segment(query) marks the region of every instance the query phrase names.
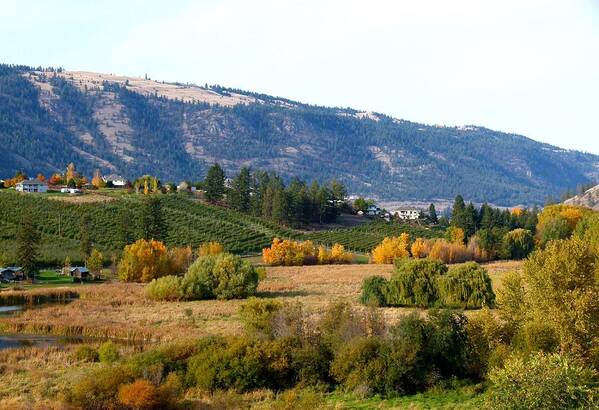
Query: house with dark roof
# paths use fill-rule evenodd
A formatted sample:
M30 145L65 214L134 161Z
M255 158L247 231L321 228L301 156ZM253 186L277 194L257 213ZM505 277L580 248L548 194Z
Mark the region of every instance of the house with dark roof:
M0 267L0 281L5 282L9 282L17 280L24 280L24 274L21 267Z

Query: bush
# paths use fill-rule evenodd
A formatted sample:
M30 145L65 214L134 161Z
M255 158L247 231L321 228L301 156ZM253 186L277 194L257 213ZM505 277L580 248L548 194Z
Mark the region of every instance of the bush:
M111 363L115 362L119 359L120 355L118 347L111 341L107 341L101 345L98 349L98 354L100 362L105 363Z
M488 403L491 408L500 410L519 409L587 409L596 407L599 397L596 376L592 371L581 366L568 357L557 354L546 355L542 353L538 353L527 358L513 357L507 361L503 369L494 369L489 376L492 385L488 399Z
M382 242L373 249L371 255L372 261L377 264L387 264L392 263L397 258L405 258L410 256L408 248L409 244L409 234L403 233L398 237L385 237Z
M514 340L514 344L517 348L526 353L539 352L551 353L556 351L559 346L559 340L553 328L545 322L528 322L520 329Z
M454 267L448 271L446 275L438 277L439 293L441 304L446 307L471 308L479 308L483 306L494 307L495 295L492 288L492 283L487 271L475 262L469 262L462 265Z
M199 257L211 255L217 255L224 252L224 248L223 245L218 242L207 242L200 244L200 245L197 252L197 256Z
M225 299L244 298L255 293L258 282L258 274L253 266L248 262L235 255L223 253L216 255L212 255L198 258L190 267L183 279L181 283L183 296L187 299L208 299L212 298Z
M153 279L146 287L145 290L146 296L151 299L158 300L174 301L182 299L183 296L181 286L181 278L169 275L157 279Z
M360 302L366 305L379 307L383 307L387 306L386 298L385 296L387 283L388 283L386 279L380 276L372 276L365 279L362 284L362 293L360 298Z
M241 318L245 325L246 331L251 334L261 337L272 338L274 337L273 326L273 320L278 311L282 308L283 304L277 300L272 300L255 298L251 298L241 306L240 311Z
M511 259L525 259L534 249L534 237L531 231L523 229L515 229L504 235L503 242L503 247L504 257Z
M116 397L119 386L133 381L133 377L127 369L121 366L106 366L89 371L74 379L67 393L67 400L71 403L78 407L93 410L101 410L111 408L118 408L116 400Z
M385 288L386 290L386 304L393 306L416 306L425 307L434 305L439 298L437 280L439 276L444 275L447 271L447 267L439 261L428 259L420 260L398 260L395 265L395 272Z
M90 362L96 362L100 359L98 353L95 349L88 345L82 345L78 346L74 353L75 358L79 361Z
M354 338L359 337L385 334L385 328L384 320L375 309L360 309L353 307L350 303L342 301L329 305L323 315L318 325L320 336L327 347L333 352L337 351L340 346Z
M141 379L129 384L124 384L119 387L118 394L118 399L120 403L130 408L142 410L143 409L152 409L159 408L160 402L161 402L158 389L148 381Z
M473 260L474 256L473 251L461 243L453 243L443 239L438 239L433 242L428 256L429 258L439 260L445 263L460 263Z

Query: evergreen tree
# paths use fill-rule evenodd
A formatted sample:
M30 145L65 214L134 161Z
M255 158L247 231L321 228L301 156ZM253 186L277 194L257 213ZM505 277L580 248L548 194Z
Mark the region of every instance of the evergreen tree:
M343 201L347 195L347 191L344 185L339 181L335 178L331 181L330 185L330 189L332 196L334 200L339 200Z
M435 206L432 202L429 207L429 218L431 223L433 224L437 224L438 222L438 218Z
M233 181L231 191L228 197L230 206L235 209L242 212L248 212L250 208L251 177L249 168L243 167L240 172Z
M144 203L141 209L141 213L140 218L142 234L143 239L150 240L150 239L159 240L163 240L166 231L166 227L161 204L159 199L153 196L144 199Z
M90 215L84 212L80 220L79 227L79 231L80 251L85 260L91 254L92 248L92 232L91 234L92 226L92 221Z
M28 279L33 280L36 268L38 247L40 236L34 225L32 214L27 210L17 232L16 245L17 245L16 254L16 259L21 268Z
M272 207L272 219L280 223L284 223L288 221L288 217L289 207L288 198L284 188L280 187L274 191Z
M225 190L225 174L223 170L219 164L214 164L208 170L205 182L206 188L206 194L205 194L207 202L215 203L222 200Z
M134 219L131 212L128 208L124 208L120 213L120 217L119 222L117 225L117 235L120 243L120 247L123 248L128 245L134 242L135 238L132 223Z

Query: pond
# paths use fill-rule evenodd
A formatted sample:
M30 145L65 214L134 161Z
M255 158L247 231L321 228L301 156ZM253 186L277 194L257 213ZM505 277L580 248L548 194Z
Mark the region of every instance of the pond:
M13 333L7 334L0 334L0 350L12 348L35 347L63 346L71 344L80 344L85 342L86 338L69 337L49 335L36 335Z

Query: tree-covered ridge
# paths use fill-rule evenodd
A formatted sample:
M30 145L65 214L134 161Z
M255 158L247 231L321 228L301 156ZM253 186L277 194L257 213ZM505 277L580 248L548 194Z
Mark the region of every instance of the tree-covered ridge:
M233 93L254 98L256 103L222 106L203 102L189 103L156 95L141 95L122 85L106 81L90 87L81 87L66 74L47 71L33 81L27 77L32 68L5 66L0 67L0 139L6 154L0 165L0 176L12 176L19 168L32 175L38 172L50 173L63 169L70 162L76 162L83 173L90 176L97 167L104 173L117 173L132 179L145 174L155 175L164 180L195 180L203 178L211 163L220 162L229 177L245 166L278 172L288 182L292 177L323 182L337 177L348 187L349 192L390 200L428 200L453 198L458 192L475 201L507 205L541 203L549 196L556 197L567 188L596 180L599 158L595 155L563 150L516 135L497 132L480 127L436 127L396 119L380 114L365 116L357 110L312 106L277 97L214 86L209 89L222 95Z

